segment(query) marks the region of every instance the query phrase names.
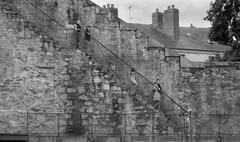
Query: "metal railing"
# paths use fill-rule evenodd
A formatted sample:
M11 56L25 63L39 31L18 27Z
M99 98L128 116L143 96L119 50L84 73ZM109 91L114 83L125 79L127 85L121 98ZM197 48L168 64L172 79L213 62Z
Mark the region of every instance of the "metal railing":
M162 115L158 113L143 113L137 112L139 113L113 114L115 113L107 114L79 113L74 114L60 113L31 113L27 112L5 111L0 111L0 134L24 134L33 135L35 134L40 135L44 135L57 136L69 134L82 135L106 136L119 135L143 135L147 136L168 135L184 135L178 132L175 132L174 127L169 127L173 124L168 120L160 122ZM78 118L78 121L74 121L70 118ZM184 117L182 117L182 121L186 121ZM175 114L168 114L171 115L177 115Z
M174 128L169 120L159 119L163 117L160 113L152 112L141 112L120 114L116 117L113 113L109 114L78 113L80 114L52 113L36 113L9 111L0 111L0 134L29 135L59 136L68 135L80 135L92 137L99 136L148 136L173 137L184 139L188 141L199 140L230 140L236 139L240 137L240 114L196 114L186 115L178 114L185 125L184 125L190 133L175 132ZM75 122L70 119L72 117L78 117L79 121ZM116 121L117 117L119 119L117 124ZM177 114L168 114L172 116Z

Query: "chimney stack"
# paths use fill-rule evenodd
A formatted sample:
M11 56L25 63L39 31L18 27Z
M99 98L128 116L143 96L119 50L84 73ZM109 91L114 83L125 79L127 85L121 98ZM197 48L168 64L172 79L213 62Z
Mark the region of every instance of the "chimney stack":
M108 15L109 20L113 20L117 18L118 18L118 8L115 8L114 4L107 4L107 8L105 4L103 7L104 10L105 8L104 12L105 10L105 13L109 14Z
M168 9L164 11L163 15L164 27L164 31L167 35L171 37L175 40L179 40L179 10L175 8L175 5L170 6L172 7L168 6Z
M163 15L160 11L159 13L159 9L157 8L155 13L152 14L152 25L161 29L163 28Z

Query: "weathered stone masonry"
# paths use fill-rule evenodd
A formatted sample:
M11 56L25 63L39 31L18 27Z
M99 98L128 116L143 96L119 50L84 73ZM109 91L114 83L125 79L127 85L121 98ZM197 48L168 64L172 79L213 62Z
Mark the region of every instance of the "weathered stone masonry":
M71 30L66 31L49 18L44 17L44 25L42 21L43 15L29 4L22 4L21 12L26 18L24 24L19 25L25 27L18 31L15 26L17 19L3 16L1 27L2 40L5 45L1 44L4 52L2 68L1 80L3 85L1 95L1 110L13 111L18 110L39 113L59 112L70 114L62 117L61 125L65 126L61 131L62 133L73 132L81 134L89 130L89 125L96 125L94 132L110 132L119 133L123 131L123 120L118 118L121 113L132 113L138 111L143 111L148 109L158 111L152 104L151 93L153 87L140 77L136 77L139 83L135 88L131 82L129 73L131 69L123 64L115 57L93 40L88 44L92 49L89 53L93 60L90 66L89 59L84 52L76 53L74 47L74 35ZM131 27L127 24L116 17L116 13L114 14L109 13L107 9L102 9L90 2L76 1L57 1L53 2L45 1L41 1L42 4L37 5L47 13L51 12L51 16L61 23L69 23L68 14L69 8L73 13L72 20L76 17L82 21L83 25L87 26L91 26L92 35L106 45L115 53L120 56L131 65L153 82L159 77L164 90L171 96L176 95L174 87L179 73L179 62L178 58L172 57L165 58L162 49L146 49L148 38L145 34ZM11 115L4 113L2 120L6 123L1 130L13 133L24 133L25 130L24 113L10 119ZM128 130L132 132L138 131L134 128L137 119L145 119L145 123L151 124L150 118L141 118L141 113L135 115L127 122ZM112 114L106 122L96 116L87 115L87 113L107 113ZM169 110L160 110L160 120L167 120L166 116L162 113ZM108 128L102 129L105 124L109 124L114 130ZM85 40L81 47L85 49L88 45ZM44 127L33 131L45 131ZM164 129L158 131L161 133L169 128ZM116 66L116 70L112 68L112 65Z
M240 121L238 115L229 115L232 114L238 114L239 110L239 63L223 63L211 63L204 67L206 68L198 68L192 69L186 68L181 70L178 87L179 91L179 99L195 113L200 113L200 115L193 115L194 123L194 132L215 133L220 126L222 133L232 133L236 134L239 133L239 128L235 124ZM225 114L223 117L217 116L219 114ZM218 123L216 122L222 117L222 121ZM208 128L208 130L205 129Z

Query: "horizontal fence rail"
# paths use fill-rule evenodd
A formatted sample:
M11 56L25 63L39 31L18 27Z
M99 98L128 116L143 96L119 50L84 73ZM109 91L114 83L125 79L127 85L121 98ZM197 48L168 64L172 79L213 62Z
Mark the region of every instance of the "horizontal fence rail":
M162 117L160 114L154 112L150 113L138 113L116 114L104 114L82 113L75 113L77 114L69 113L37 113L5 111L0 111L0 134L30 134L55 135L73 134L82 135L84 134L89 135L98 135L102 136L117 135L150 135L148 136L157 135L176 135L170 126L174 124L172 124L166 120L166 122L159 122L159 118ZM73 121L72 118L79 118L79 121ZM186 118L182 117L182 121L186 121ZM116 119L119 119L118 123L116 125ZM177 114L168 114L174 116ZM77 127L71 127L75 125Z
M105 114L83 113L68 113L31 113L27 112L5 111L0 111L0 134L32 134L55 135L73 134L82 135L98 135L102 136L121 135L143 135L147 136L168 135L168 136L175 135L183 135L174 131L170 126L173 125L168 120L164 121L160 119L161 114L155 112L133 113L128 113L115 114ZM174 117L180 117L183 124L185 128L181 128L187 132L184 135L191 137L204 136L240 136L240 114L193 114L189 115L175 114L168 114ZM79 118L79 121L71 121L72 118ZM75 128L69 126L77 126ZM119 122L119 124L114 123ZM117 118L119 121L116 121ZM162 122L158 121L161 120Z

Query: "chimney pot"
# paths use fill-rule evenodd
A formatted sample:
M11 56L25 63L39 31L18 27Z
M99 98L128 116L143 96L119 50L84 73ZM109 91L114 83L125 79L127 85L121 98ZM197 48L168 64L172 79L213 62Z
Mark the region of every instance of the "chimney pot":
M107 4L107 8L110 8L110 4Z
M176 8L175 7L175 5L172 5L172 9Z
M156 12L159 12L159 9L157 7Z
M111 4L111 8L114 8L114 4Z
M168 11L170 8L170 6L168 6Z

